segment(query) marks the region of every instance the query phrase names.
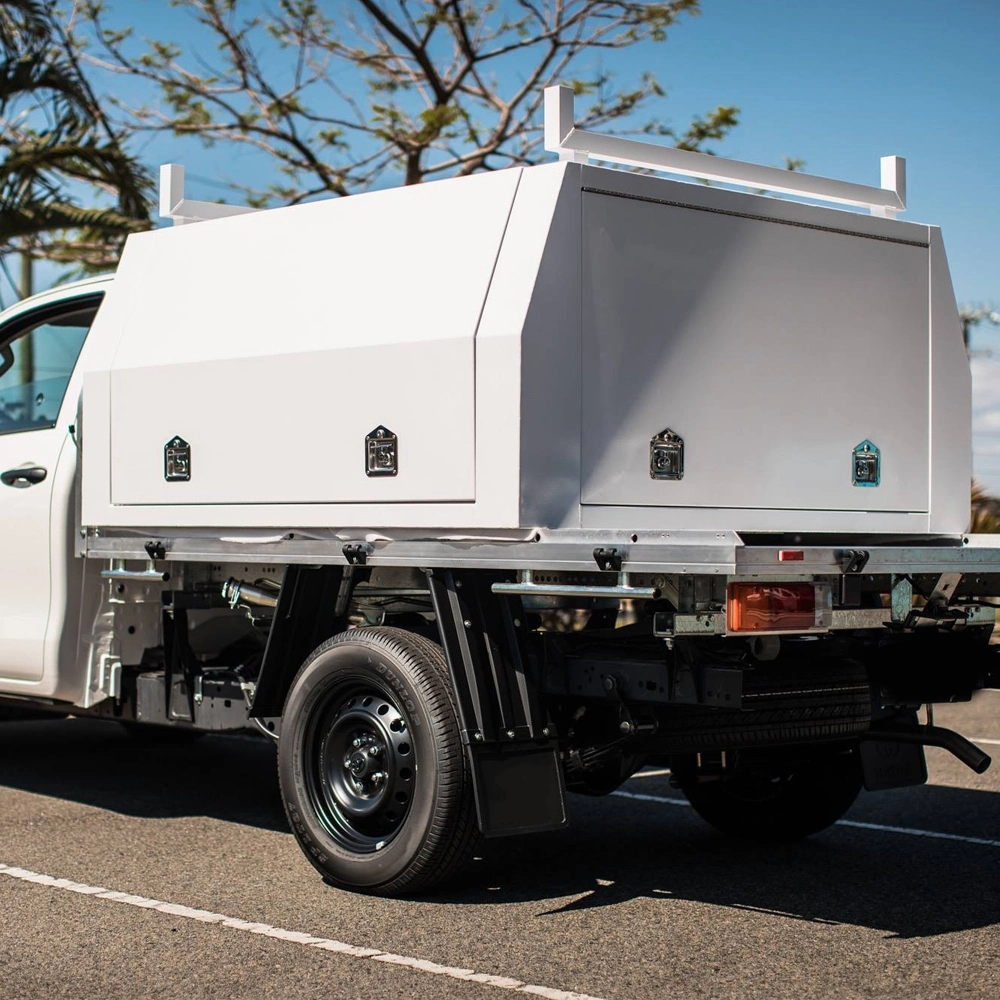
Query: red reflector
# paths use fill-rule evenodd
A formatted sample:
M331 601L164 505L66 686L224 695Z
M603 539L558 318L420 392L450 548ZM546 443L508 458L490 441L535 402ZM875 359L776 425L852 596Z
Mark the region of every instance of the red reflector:
M804 550L780 550L778 554L778 562L795 561L804 561Z
M810 583L761 584L751 583L732 583L728 589L728 609L727 624L729 631L755 631L809 629L816 627L816 587Z

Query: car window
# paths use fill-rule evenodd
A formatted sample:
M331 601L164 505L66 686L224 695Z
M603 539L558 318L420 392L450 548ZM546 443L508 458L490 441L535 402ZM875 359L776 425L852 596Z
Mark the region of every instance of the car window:
M4 331L0 329L0 434L48 428L55 425L68 384L90 326L97 311L97 306L92 296L85 305L64 306L62 312L54 312L51 307L41 311L36 323L22 317L14 321L17 328L4 339Z

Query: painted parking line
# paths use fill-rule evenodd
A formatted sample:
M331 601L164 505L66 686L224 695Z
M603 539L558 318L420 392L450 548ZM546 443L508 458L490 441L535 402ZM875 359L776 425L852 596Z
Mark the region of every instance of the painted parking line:
M874 831L895 833L911 836L962 842L975 845L1000 848L1000 840L995 840L919 829L869 823L850 820L839 820L836 825Z
M675 806L689 807L690 803L685 798L659 796L650 794L629 792L620 789L610 793L611 795L639 801L643 801Z
M1000 840L995 840L943 832L841 819L833 825L924 838L959 842L982 846L1000 848ZM683 798L659 796L619 790L610 793L615 796L635 800L673 806L690 806L689 802Z
M543 998L543 1000L601 1000L585 994L526 983L514 978L478 973L472 970L441 965L431 961L358 946L302 932L284 929L263 923L247 921L222 914L59 878L0 863L0 875L38 885L77 893L149 910L156 910L172 916L209 924L213 924L298 945L335 953L355 959L376 961L408 968L415 971L483 985Z

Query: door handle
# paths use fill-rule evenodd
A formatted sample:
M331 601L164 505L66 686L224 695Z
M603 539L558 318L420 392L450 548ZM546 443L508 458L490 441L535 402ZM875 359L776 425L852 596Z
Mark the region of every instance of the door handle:
M47 476L47 468L36 466L8 470L0 473L0 481L4 485L16 488L24 488L44 481Z

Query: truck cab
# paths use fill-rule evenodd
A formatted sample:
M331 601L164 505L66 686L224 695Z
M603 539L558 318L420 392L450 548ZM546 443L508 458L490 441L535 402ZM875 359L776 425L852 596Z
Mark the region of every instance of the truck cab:
M95 363L101 345L88 342L88 332L112 278L108 275L57 287L7 309L0 321L0 550L4 565L0 588L0 683L6 693L40 699L77 701L83 679L73 665L75 660L84 562L76 556L77 415L84 370Z

